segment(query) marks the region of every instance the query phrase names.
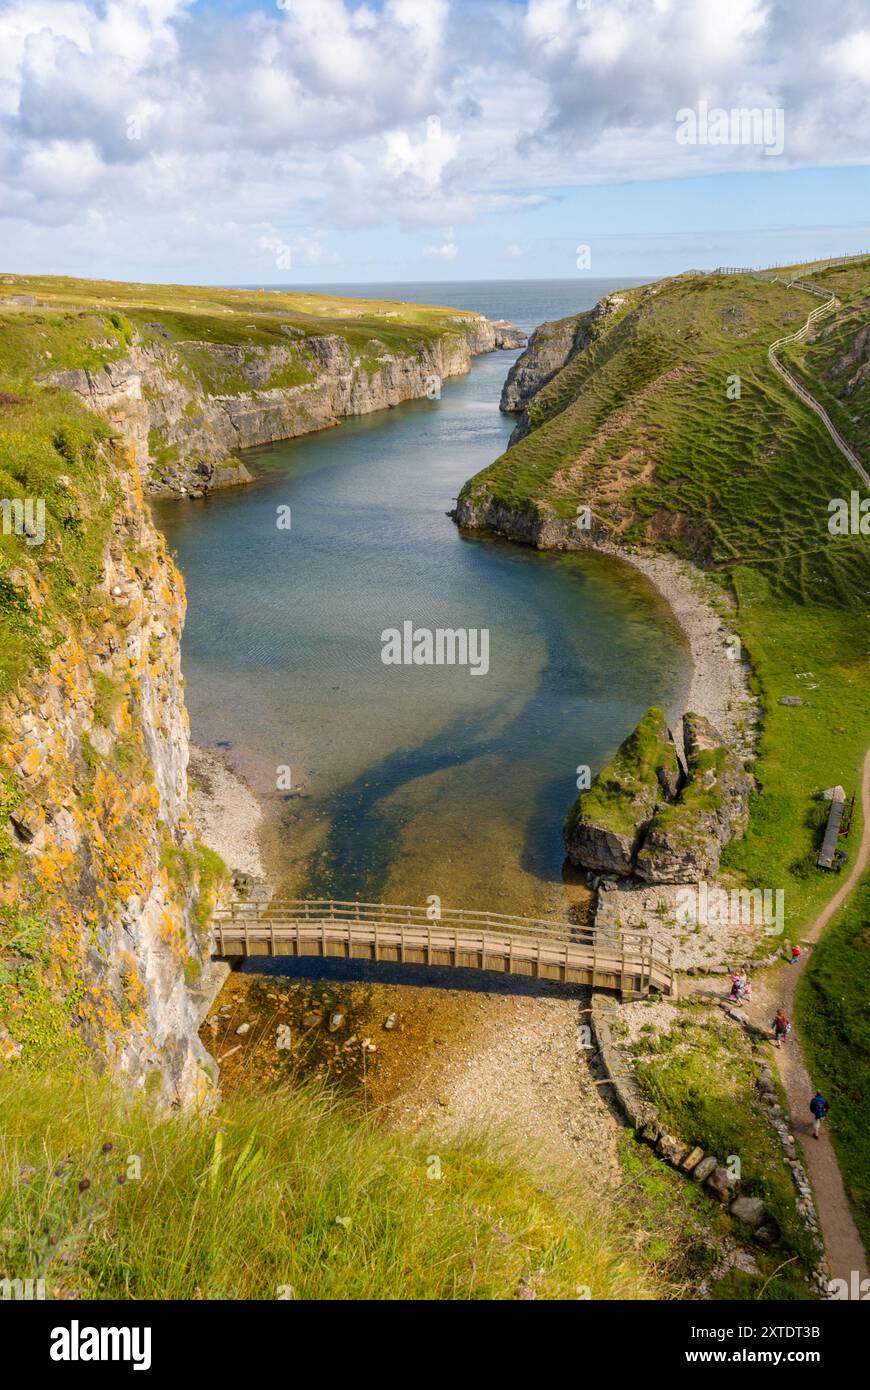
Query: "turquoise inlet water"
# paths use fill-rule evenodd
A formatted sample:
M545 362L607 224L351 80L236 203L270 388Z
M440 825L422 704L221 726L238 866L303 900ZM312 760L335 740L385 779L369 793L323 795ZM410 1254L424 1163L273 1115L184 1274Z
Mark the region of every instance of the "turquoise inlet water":
M194 740L222 751L263 799L277 832L277 870L285 890L298 895L414 902L439 893L444 904L558 917L577 893L563 869L561 822L574 796L577 765L598 768L652 702L676 714L688 685L689 655L668 610L640 576L622 564L596 557L546 555L495 540L463 537L445 514L464 481L504 450L513 422L498 412L499 390L515 353L496 353L476 360L470 375L445 383L440 401L421 400L246 455L255 483L198 501L162 502L154 508L187 581L189 606L182 656ZM403 297L471 307L527 326L589 305L615 285L571 282L507 284L485 286L402 286ZM384 666L381 633L408 621L417 627L489 630L489 671L475 676L467 667ZM277 508L291 508L291 530L276 526Z

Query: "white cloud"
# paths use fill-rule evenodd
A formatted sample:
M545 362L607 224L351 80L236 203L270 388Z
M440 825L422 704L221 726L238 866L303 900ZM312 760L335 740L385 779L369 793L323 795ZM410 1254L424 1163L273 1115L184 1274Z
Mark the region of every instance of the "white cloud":
M458 254L458 247L455 243L453 229L449 227L444 234L444 241L438 246L427 246L424 250L424 255L447 261L454 261Z
M26 227L82 227L101 217L108 237L149 239L148 228L182 216L204 242L233 222L253 255L264 226L311 263L335 231L394 223L405 229L461 227L480 217L538 207L567 186L767 168L870 162L870 43L865 0L820 6L817 0L594 0L587 7L570 0L385 0L380 6L338 0L264 0L261 10L237 12L191 0L0 0L0 219L14 220L21 247L28 247ZM677 146L675 113L702 98L717 106L774 106L786 109L786 146L775 162L755 146ZM453 230L425 253L446 261L459 254Z

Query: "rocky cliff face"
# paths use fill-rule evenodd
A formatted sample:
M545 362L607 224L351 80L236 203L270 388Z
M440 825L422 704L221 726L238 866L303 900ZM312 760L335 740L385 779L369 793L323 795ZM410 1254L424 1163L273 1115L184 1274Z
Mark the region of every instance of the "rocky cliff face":
M634 872L638 851L659 804L666 799L675 799L684 778L663 713L654 707L646 713L637 727L621 745L613 761L600 771L593 787L579 796L566 821L565 832L566 851L572 863L598 873L628 876Z
M731 840L745 835L749 813L749 796L753 783L740 761L705 718L688 712L682 721L688 768L688 778L680 796L671 804L657 807L635 860L636 875L649 883L684 883L713 878L718 871L722 851Z
M555 377L574 355L589 344L598 324L623 307L626 299L615 293L603 299L591 310L559 320L544 322L532 333L527 347L510 369L501 393L500 408L505 414L519 413L520 419L509 440L509 447L530 433L531 422L525 410L529 402Z
M501 393L500 408L504 413L516 413L522 410L534 394L564 366L574 348L585 315L574 315L560 320L545 322L535 329L529 340L528 346L510 369Z
M472 354L518 344L516 329L459 314L453 328L409 353L378 351L362 362L339 334L310 335L289 327L287 347L213 342L182 343L112 322L125 343L93 337L100 320L77 324L78 345L63 337L65 320L58 320L49 351L45 332L33 333L35 361L65 356L68 367L38 377L34 400L0 391L0 427L8 418L23 487L47 493L45 543L11 538L0 559L0 618L7 633L28 632L17 666L4 664L0 722L0 1062L45 1064L80 1052L158 1090L167 1101L188 1105L208 1095L216 1068L197 1037L202 1003L209 998L211 968L208 929L215 895L223 887L222 865L196 841L188 808L188 731L179 654L185 607L184 586L151 519L144 491L202 491L248 478L234 452L241 447L295 435L439 389L442 379L468 369ZM77 568L70 556L87 551L88 562Z
M392 353L371 343L363 359L340 334L297 335L284 346L263 347L212 342L182 342L137 338L126 357L98 371L74 370L54 374L52 380L135 437L137 461L149 492L199 496L212 489L250 481L250 474L238 456L239 450L294 437L336 425L341 419L394 406L404 401L439 394L443 380L468 372L473 355L522 345L525 336L509 323L493 323L478 315L456 316L456 329L405 354Z
M688 712L682 721L688 768L682 769L660 711L648 710L637 729L621 746L613 762L602 770L589 792L580 795L565 824L566 850L572 862L597 874L636 877L650 884L685 884L716 876L723 847L746 832L751 779L736 756L704 717Z
M211 902L202 852L196 846L187 807L188 730L178 652L185 605L184 588L144 503L136 454L145 417L127 376L100 376L93 386L118 422L126 412L129 442L105 448L105 489L116 497L99 584L89 597L87 621L73 623L48 662L0 706L5 821L12 831L4 846L0 917L11 931L12 955L2 961L0 998L9 1050L35 1063L53 1055L86 1050L143 1085L151 1075L166 1100L185 1104L202 1098L212 1083L215 1067L198 1040L198 997L211 969L206 931ZM36 612L44 610L46 596L40 569L30 557L9 577Z
M451 515L459 526L472 530L487 531L540 549L569 550L587 549L609 541L610 534L604 527L599 527L593 516L589 527L579 525L577 518L558 517L552 509L532 503L519 508L485 493L477 494L471 490L463 490Z

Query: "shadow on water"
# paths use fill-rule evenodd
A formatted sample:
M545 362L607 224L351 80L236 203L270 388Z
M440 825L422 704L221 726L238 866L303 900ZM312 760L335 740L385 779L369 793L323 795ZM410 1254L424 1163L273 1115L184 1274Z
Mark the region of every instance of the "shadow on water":
M330 825L326 844L312 855L300 897L360 898L375 901L381 900L386 879L394 861L399 816L380 804L398 789L428 775L462 765L497 748L499 741L485 738L485 728L493 714L490 709L484 719L460 719L413 748L397 750L324 799Z
M545 640L544 657L534 687L521 707L495 734L488 732L508 707L508 699L498 703L477 719L464 716L412 748L398 749L334 791L323 803L329 825L326 841L309 859L299 896L382 901L386 882L395 865L397 840L405 814L384 804L396 792L434 773L460 768L486 756L498 759L506 769L517 762L517 749L525 748L525 756L535 758L534 746L529 752L529 729L546 728L552 717L553 691L565 690L572 705L589 697L589 672L573 645L574 635L563 618L551 613L549 627L539 634ZM542 883L558 884L579 881L560 855L564 818L576 794L570 770L523 792L524 827L519 867ZM627 712L626 733L637 715Z

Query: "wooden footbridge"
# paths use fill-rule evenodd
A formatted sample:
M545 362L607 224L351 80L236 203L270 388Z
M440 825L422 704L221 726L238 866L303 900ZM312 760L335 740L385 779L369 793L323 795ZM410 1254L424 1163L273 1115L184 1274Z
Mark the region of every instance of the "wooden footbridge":
M484 970L619 991L624 1000L646 996L652 988L670 996L677 993L671 949L656 941L648 931L599 930L541 920L441 907L438 919L431 919L423 907L328 900L272 900L266 903L234 900L215 913L212 930L213 952L219 957L316 956Z

